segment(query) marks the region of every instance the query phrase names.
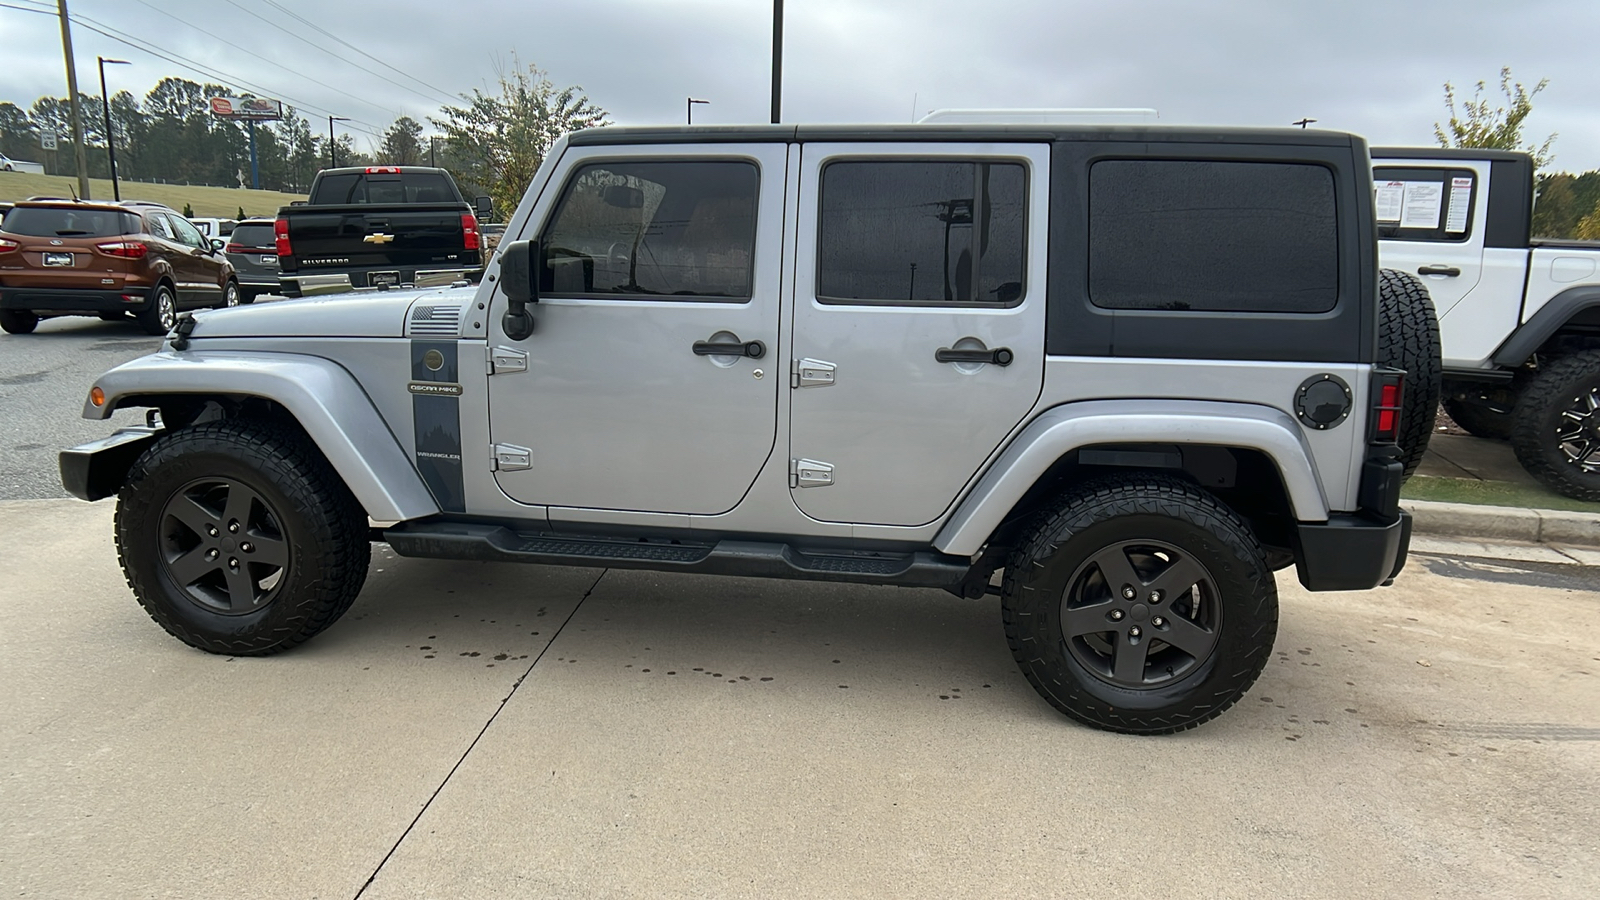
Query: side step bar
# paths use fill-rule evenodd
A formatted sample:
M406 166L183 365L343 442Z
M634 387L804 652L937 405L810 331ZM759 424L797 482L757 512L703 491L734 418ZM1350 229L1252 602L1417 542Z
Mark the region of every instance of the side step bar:
M791 579L941 588L958 592L971 567L969 560L932 551L898 554L871 554L852 551L802 551L786 544L727 540L699 543L630 540L607 537L517 532L503 526L469 523L427 522L403 524L383 531L381 538L400 556L574 566L622 568Z

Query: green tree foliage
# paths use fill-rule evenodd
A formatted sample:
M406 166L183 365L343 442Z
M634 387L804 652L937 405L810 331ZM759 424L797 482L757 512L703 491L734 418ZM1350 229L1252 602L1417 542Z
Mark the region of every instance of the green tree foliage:
M1530 91L1520 82L1512 83L1511 68L1503 67L1500 74L1500 88L1505 97L1506 106L1492 106L1492 101L1485 97L1486 81L1477 81L1472 99L1458 101L1454 85L1447 81L1444 85L1446 106L1449 112L1448 124L1434 124L1435 135L1441 147L1468 147L1527 151L1533 155L1536 169L1543 169L1553 161L1552 146L1557 135L1553 133L1538 147L1523 143L1523 124L1532 111L1532 99L1548 85L1548 79L1543 79Z
M1578 175L1566 173L1541 174L1536 181L1536 200L1533 213L1532 230L1535 237L1600 239L1600 236L1589 237L1600 223L1600 170L1592 170ZM1586 232L1583 225L1585 221L1592 222Z
M423 125L408 116L400 116L386 132L383 141L378 150L377 162L386 165L417 165L425 163L425 150L422 143Z
M551 145L560 137L574 130L607 124L605 111L591 102L578 85L558 89L541 70L531 65L525 69L518 67L500 75L497 93L489 94L475 88L471 94L463 94L464 106L444 106L441 117L431 120L445 135L447 166L468 187L482 189L491 195L502 217L516 207Z

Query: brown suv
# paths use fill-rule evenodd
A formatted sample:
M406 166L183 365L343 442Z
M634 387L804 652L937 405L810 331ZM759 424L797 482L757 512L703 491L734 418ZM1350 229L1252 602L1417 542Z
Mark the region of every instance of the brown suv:
M233 266L192 224L168 207L142 202L101 203L43 199L17 203L0 224L0 328L11 334L32 333L40 318L69 315L96 315L111 322L131 313L149 334L166 334L174 325L179 311L187 308L236 306L241 296Z

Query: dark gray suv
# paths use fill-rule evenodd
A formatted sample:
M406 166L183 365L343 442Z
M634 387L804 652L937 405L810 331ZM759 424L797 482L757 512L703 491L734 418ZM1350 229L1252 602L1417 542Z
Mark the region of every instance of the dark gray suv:
M272 219L253 219L238 223L228 238L223 251L236 270L241 292L241 303L252 303L260 294L277 293L279 286L279 270Z

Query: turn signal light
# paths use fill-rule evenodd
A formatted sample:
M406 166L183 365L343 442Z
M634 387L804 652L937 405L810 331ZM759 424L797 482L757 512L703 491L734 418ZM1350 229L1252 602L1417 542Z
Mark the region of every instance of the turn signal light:
M90 392L89 398L92 405L98 408L103 406L106 398L102 388L98 386L94 386Z
M119 241L97 244L96 249L105 254L116 257L138 259L143 258L147 255L148 249L141 241Z

